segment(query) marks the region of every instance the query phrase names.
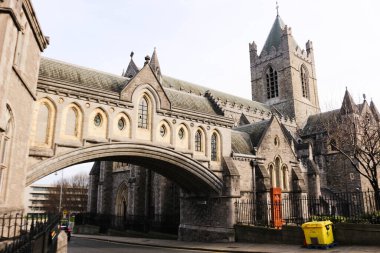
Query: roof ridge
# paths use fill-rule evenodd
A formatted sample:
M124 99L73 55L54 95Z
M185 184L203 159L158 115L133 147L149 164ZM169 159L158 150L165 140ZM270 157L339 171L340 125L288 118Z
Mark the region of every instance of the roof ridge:
M204 90L203 91L204 95L208 92L214 95L216 95L212 93L219 93L222 95L224 95L232 98L239 101L244 101L248 103L256 103L268 109L266 110L270 111L270 110L269 106L263 103L245 98L241 97L218 90L209 88L198 84L191 83L191 82L165 75L162 75L164 80L166 78L174 79L175 81L184 82L188 84ZM164 84L162 85L165 87L170 88L176 90L178 90L178 89L168 86ZM179 91L184 92L180 90L179 90Z
M92 71L101 74L103 74L111 76L125 80L130 80L130 78L125 77L115 74L99 70L97 70L93 68L82 66L77 64L69 63L64 61L51 58L43 56L42 55L41 60L46 60L51 61L62 64L68 65L74 67L80 68L86 70Z

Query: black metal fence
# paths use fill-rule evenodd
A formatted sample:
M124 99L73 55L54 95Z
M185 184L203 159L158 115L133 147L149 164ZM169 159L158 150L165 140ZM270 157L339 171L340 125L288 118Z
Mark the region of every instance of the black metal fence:
M314 220L330 220L336 223L365 223L380 224L380 217L379 200L375 192L355 192L332 194L327 195L329 196L314 197L303 194L283 194L281 205L282 220L284 225L289 224L300 225L305 222ZM267 196L264 201L262 198L255 201L251 200L239 201L235 203L237 224L245 224L272 227L272 210L274 207Z
M58 215L38 214L30 214L24 215L20 212L15 214L4 214L0 215L0 253L51 253L56 252L57 246L57 237L59 232L58 227L60 217Z
M177 234L179 223L179 215L155 215L151 217L136 215L117 216L113 215L104 214L88 213L78 214L75 218L75 225L94 225L99 226L101 233L106 233L108 229L123 230L133 230L143 232L155 231L164 233Z

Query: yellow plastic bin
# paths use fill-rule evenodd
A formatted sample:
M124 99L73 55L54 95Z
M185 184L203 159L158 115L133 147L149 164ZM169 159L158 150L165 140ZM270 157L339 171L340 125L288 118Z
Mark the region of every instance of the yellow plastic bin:
M304 232L306 242L307 246L329 246L334 244L334 240L332 228L332 222L328 220L329 221L315 221L309 222L302 224L302 228Z

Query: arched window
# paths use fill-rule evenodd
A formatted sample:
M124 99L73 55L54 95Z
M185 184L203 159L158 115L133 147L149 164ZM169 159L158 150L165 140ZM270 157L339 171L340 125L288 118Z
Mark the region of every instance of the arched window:
M286 166L284 165L282 168L282 185L284 190L287 190L288 188L288 170Z
M97 113L94 118L94 125L97 127L101 127L103 122L103 118L101 114L99 113Z
M117 125L117 126L120 131L124 130L126 126L126 122L124 118L122 117L120 118L119 119Z
M279 157L278 156L275 160L275 168L276 180L274 188L275 187L281 187L281 177L282 175L280 171L280 164L281 162Z
M50 111L48 105L45 103L41 103L39 109L37 119L36 137L35 138L36 142L42 144L47 144L48 140L48 132Z
M148 111L148 101L146 97L145 96L140 100L138 110L138 128L148 129L148 116L149 118Z
M165 136L167 132L166 128L164 124L163 123L160 127L159 132L160 132L160 136L163 137Z
M49 147L49 149L52 145L54 129L55 115L56 111L54 106L50 100L46 98L44 98L39 101L37 109L37 115L35 125L34 134L34 144L32 145L38 146Z
M78 134L79 129L78 128L78 110L74 107L70 107L67 112L66 119L66 127L65 134L71 136L77 136Z
M269 170L268 168L269 172L270 180L272 187L275 187L274 174L274 168L272 164L270 165L269 166Z
M182 126L178 132L178 136L180 140L184 139L185 135L185 132L184 127L183 129Z
M270 67L266 70L266 77L267 93L267 97L268 99L278 97L279 95L278 82L278 78L277 71L272 68L272 66L268 66Z
M219 150L218 143L218 137L216 133L213 133L211 137L211 161L217 161L218 159L218 148Z
M202 132L199 130L198 129L195 135L195 151L197 151L201 152L202 150Z
M5 131L6 132L0 133L0 191L1 193L3 177L4 173L3 172L8 166L10 154L10 149L12 145L13 129L13 125L14 121L12 113L10 108L7 105L6 118L7 123Z
M303 64L301 67L301 71L300 76L301 74L302 91L303 97L310 99L309 98L309 90L308 75L306 67Z

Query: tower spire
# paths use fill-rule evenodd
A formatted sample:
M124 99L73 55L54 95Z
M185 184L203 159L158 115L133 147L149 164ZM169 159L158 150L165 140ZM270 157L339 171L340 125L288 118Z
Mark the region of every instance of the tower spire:
M158 78L161 78L161 72L160 65L158 59L157 53L156 51L156 47L154 47L154 49L149 65L150 63L150 66L155 73Z
M133 58L134 52L132 51L130 55L130 61L128 66L125 72L123 72L123 76L126 77L131 78L135 76L139 71L138 67L136 65L133 60Z
M276 2L276 6L277 16L279 16L279 5L277 0Z

